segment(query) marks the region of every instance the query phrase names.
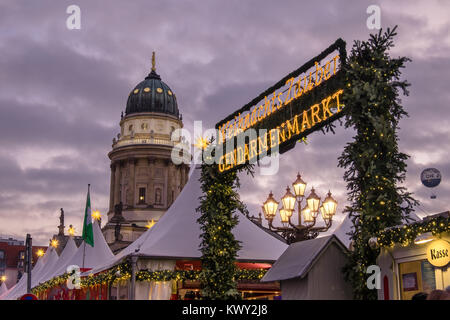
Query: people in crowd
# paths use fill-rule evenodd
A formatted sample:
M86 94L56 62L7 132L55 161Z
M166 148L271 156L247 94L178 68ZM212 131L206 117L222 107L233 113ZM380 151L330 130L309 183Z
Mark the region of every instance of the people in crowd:
M428 294L424 292L420 292L413 295L414 296L410 299L413 300L426 300L428 295Z
M427 300L450 300L450 294L445 291L441 290L435 290L431 291L427 298Z

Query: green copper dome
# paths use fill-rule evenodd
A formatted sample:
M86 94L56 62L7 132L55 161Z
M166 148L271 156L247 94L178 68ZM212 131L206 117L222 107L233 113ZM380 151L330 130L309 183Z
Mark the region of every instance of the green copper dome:
M133 89L129 95L125 112L125 115L128 115L138 113L152 112L168 114L179 118L179 112L175 95L171 90L169 86L162 81L160 76L156 73L155 68L153 63L152 71L148 76Z

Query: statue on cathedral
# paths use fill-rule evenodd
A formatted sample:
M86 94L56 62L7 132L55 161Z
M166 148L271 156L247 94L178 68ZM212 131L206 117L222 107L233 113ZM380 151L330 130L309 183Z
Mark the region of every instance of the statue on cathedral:
M115 205L115 215L117 216L121 216L122 214L123 207L123 203L121 201L119 204Z
M120 223L116 223L115 228L115 241L121 241L123 237L120 232L121 226L121 224Z
M122 215L123 205L121 201L120 203L115 205L114 208L114 214L112 218L111 217L111 222L116 223L120 223L126 220L124 218Z
M59 235L64 235L64 227L65 229L64 222L64 211L62 207L60 210L60 218L59 216L60 223L58 227L59 231Z

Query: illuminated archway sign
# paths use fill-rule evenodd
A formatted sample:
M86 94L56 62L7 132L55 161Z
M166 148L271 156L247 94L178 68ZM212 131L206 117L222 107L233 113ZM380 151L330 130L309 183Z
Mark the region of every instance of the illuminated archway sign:
M343 116L344 105L341 98L344 91L344 71L341 64L346 61L345 41L339 39L324 51L282 79L243 107L216 124L216 128L219 132L216 150L222 151L216 156L220 172L236 169L248 163L254 163L264 157L278 152L281 154L293 148L296 142L311 133L320 129Z

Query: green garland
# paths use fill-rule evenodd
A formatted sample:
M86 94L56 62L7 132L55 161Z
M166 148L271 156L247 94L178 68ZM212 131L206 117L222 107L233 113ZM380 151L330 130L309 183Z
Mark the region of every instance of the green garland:
M368 41L355 41L349 58L344 67L346 88L342 96L346 109L345 127L351 127L355 129L354 141L347 144L339 160L339 166L345 168L344 179L347 183L348 199L352 204L345 209L353 224L351 234L354 250L349 253L349 261L344 270L345 278L352 284L355 299L377 299L376 290L369 290L366 285L367 276L366 271L368 266L375 264L380 249L372 250L368 243L370 238L376 236L384 229L401 224L402 219L407 219L417 202L405 188L397 186L405 180L407 155L398 151L398 125L401 118L407 115L399 98L399 91L406 95L409 84L405 81L400 80L401 70L409 59L405 57L391 58L388 52L393 46L393 38L396 34L395 29L372 35Z
M238 170L231 170L223 173L219 173L217 164L203 164L200 180L203 194L200 198L200 205L196 210L202 214L197 220L202 231L200 245L202 268L199 277L201 284L203 299L215 300L242 299L237 289L236 277L238 270L235 263L238 252L241 247L239 241L235 239L232 230L238 223L238 219L235 214L237 210L246 213L246 207L240 200L239 195L236 191L239 187L238 171L247 170L251 175L253 166L248 165ZM214 149L206 151L211 151L211 156L214 157Z
M169 281L173 280L177 281L194 280L199 280L199 278L201 271L195 270L161 270L155 271L141 270L136 273L136 281ZM123 263L107 271L92 276L82 277L81 280L81 287L84 288L104 284L109 284L124 280L131 278L131 267L129 263ZM268 269L237 269L235 276L236 279L241 281L250 280L259 280L264 276ZM65 284L70 274L66 273L62 275L51 279L33 288L32 293L37 294L43 291Z
M421 221L407 225L387 229L379 233L377 237L377 242L379 246L384 247L388 247L393 246L396 244L400 244L406 246L414 242L417 236L424 233L431 232L435 236L445 233L450 232L450 218L441 217L437 217L425 221Z

